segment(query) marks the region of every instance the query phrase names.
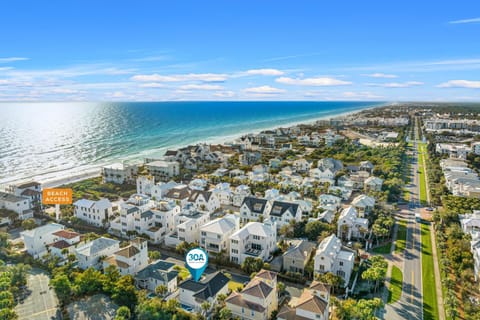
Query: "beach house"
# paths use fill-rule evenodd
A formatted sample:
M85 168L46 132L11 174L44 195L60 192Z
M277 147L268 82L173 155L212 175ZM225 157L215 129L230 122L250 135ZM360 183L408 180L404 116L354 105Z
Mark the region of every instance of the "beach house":
M74 215L79 219L97 227L104 227L108 224L109 220L113 213L112 206L111 202L107 199L101 199L97 201L94 201L86 199L77 200L74 204Z
M217 254L223 251L227 256L230 251L230 241L229 239L232 234L239 230L240 223L240 219L237 215L229 214L223 217L213 220L207 223L200 227L200 246L204 248L208 252L213 254Z
M353 252L342 248L341 240L333 234L323 240L318 246L314 259L314 273L322 274L329 272L341 277L345 282L347 286L354 266L354 260L355 256Z

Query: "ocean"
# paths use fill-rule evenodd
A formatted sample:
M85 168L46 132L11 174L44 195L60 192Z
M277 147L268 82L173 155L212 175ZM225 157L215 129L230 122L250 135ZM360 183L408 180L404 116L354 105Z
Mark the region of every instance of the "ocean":
M382 104L377 102L292 102L166 102L96 103L44 102L40 103L14 102L0 103L0 185L34 179L42 182L67 176L87 174L98 171L98 167L104 164L125 160L141 160L145 157L158 157L163 155L166 149L179 147L198 142L223 142L245 133L337 116L341 114L355 111Z

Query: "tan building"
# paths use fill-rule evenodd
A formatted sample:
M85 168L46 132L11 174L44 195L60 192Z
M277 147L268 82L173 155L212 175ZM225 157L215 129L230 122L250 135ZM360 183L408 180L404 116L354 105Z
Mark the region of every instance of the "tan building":
M316 244L312 242L305 240L300 239L298 240L287 241L290 243L290 248L284 253L283 258L283 270L287 272L294 272L303 274L305 267L309 260L313 252L316 248Z
M329 316L329 309L330 287L317 281L314 281L309 288L305 290L299 298L293 298L288 305L282 307L277 316L277 320L305 320L309 319L322 320L328 320Z
M273 311L277 310L278 306L277 279L277 273L265 270L261 270L246 286L241 292L233 292L226 300L226 305L227 309L232 310L232 317L238 317L242 319L257 320L266 320L270 318Z

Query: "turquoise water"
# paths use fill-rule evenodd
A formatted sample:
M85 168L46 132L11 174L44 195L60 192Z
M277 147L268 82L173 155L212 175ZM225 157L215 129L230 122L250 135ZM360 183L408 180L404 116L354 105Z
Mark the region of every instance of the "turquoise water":
M326 118L380 104L365 102L163 102L141 103L0 103L0 184L15 180L46 176L52 177L67 173L95 168L102 164L125 159L140 159L146 156L161 156L167 148L177 147L197 142L222 141L227 137L243 133L326 117Z

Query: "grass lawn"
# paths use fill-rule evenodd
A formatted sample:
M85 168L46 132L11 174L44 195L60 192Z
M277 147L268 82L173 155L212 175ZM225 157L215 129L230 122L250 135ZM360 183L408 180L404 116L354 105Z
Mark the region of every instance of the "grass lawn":
M418 159L419 167L418 169L420 173L419 172L420 194L420 201L423 205L427 203L427 193L426 182L426 178L424 170L425 157L424 152L425 154L426 150L425 144L418 144Z
M403 276L402 272L398 267L394 266L392 266L391 278L389 290L388 303L393 303L399 300L401 296L403 283Z
M390 252L391 247L391 243L387 243L387 244L377 247L373 249L372 248L372 252L379 254L389 254Z
M433 320L438 319L438 311L436 290L434 268L434 263L432 253L432 246L429 225L422 223L421 226L422 258L422 276L423 296L423 300L424 320Z
M231 280L228 282L228 286L229 290L233 291L237 291L237 288L243 288L243 284L232 280Z
M406 232L407 230L406 225L406 221L400 220L396 222L398 226L397 233L397 237L395 249L395 253L400 253L404 252L406 244Z
M75 201L79 199L85 198L93 200L97 200L101 198L107 198L111 200L117 200L119 196L124 197L128 197L132 194L136 192L136 186L128 184L119 185L111 183L102 183L102 177L96 177L61 186L68 188L72 188L73 192L73 200Z

